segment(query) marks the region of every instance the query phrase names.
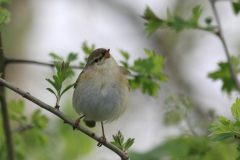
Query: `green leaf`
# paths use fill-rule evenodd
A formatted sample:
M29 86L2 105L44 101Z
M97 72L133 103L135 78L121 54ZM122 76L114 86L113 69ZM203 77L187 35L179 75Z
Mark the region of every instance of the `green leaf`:
M46 79L56 90L57 92L59 89L59 88L58 84L54 82L50 79Z
M193 14L189 21L191 25L194 25L191 27L197 27L198 25L198 21L200 17L203 10L200 5L198 5L194 7L192 11Z
M119 143L115 142L109 142L111 143L117 147L122 150L122 147Z
M23 100L19 100L21 101L16 102L18 101L12 101L9 103L8 104L9 109L14 112L19 114L23 114L23 113L25 107L25 105Z
M125 152L129 147L131 147L134 142L134 139L129 138L127 141L128 142L123 143L124 141L124 137L120 131L118 131L118 133L115 137L113 134L113 138L115 142L110 142L120 149Z
M80 62L80 66L84 67L85 65L85 63L84 62Z
M41 110L39 109L37 109L32 115L32 123L35 124L36 127L40 129L43 129L47 127L47 124L49 120L45 115L40 115Z
M232 91L237 90L237 87L231 75L228 62L220 62L219 64L218 62L219 69L217 71L209 73L208 76L208 77L213 79L214 81L217 80L221 80L223 83L222 87L222 91L224 91L228 93L229 95L231 92ZM234 68L234 70L236 74L240 73L240 61L239 59L240 57L236 57L232 56L231 58L232 64Z
M5 8L0 7L2 8L0 8L0 13L4 15L2 18L0 15L0 22L3 23L3 21L6 25L7 24L11 21L10 16L11 14L9 10Z
M129 66L127 62L120 61L121 65L122 63L125 68L129 68Z
M236 2L232 2L232 6L235 14L238 14L240 11L240 1Z
M124 50L120 50L120 52L124 57L127 61L129 58L129 54L128 53L123 51Z
M49 55L54 59L63 61L63 58L59 56L54 53L50 53Z
M125 150L127 150L131 147L134 142L134 137L133 139L129 138L125 144L124 142Z
M6 21L7 17L5 14L0 14L0 24L1 24Z
M59 77L55 75L53 75L53 78L55 82L54 82L58 88L57 90L58 92L61 86L63 81L61 81L63 80L59 78L61 78L59 75Z
M1 77L3 73L0 73L0 77Z
M236 158L236 160L240 160L240 156Z
M87 42L85 41L82 46L82 48L85 54L89 55L95 50L95 46L93 43L92 45L88 47Z
M234 135L238 135L239 137L240 133L238 130L237 131L234 125L231 121L224 117L220 117L219 119L220 123L214 121L214 122L210 124L210 129L208 130L213 132L209 135L209 136L211 140L215 141L219 141L226 138L230 137L234 137Z
M227 117L220 116L219 119L220 123L222 123L224 125L229 125L231 122L232 121L226 118Z
M3 3L10 4L12 0L1 0L2 5Z
M237 148L237 149L240 153L240 143Z
M176 13L172 16L168 8L167 9L166 13L167 15L167 19L165 20L159 19L147 5L147 7L143 16L141 17L144 18L147 22L146 24L145 22L146 28L145 29L148 33L148 37L152 35L158 28L169 28L178 32L182 31L184 29L198 29L210 31L213 31L214 29L213 27L209 27L209 25L207 28L201 27L198 23L198 21L200 17L203 10L200 5L198 5L192 9L192 13L193 15L187 20L185 20L181 17L176 14Z
M60 61L54 61L55 66L58 72L62 70L62 62Z
M71 88L77 84L75 83L72 84L68 86L62 91L61 96L67 91Z
M146 27L146 31L148 32L148 37L149 37L160 27L164 27L166 25L164 21L156 16L152 10L147 6L145 10L145 12L143 16L141 17L148 21L149 22L145 23Z
M52 93L57 97L56 93L50 88L45 88Z
M71 62L72 61L76 60L77 59L77 55L79 54L75 53L70 53L68 56L67 61Z
M240 99L238 98L237 98L235 103L233 104L231 108L231 112L234 117L237 121L240 121Z
M40 132L35 132L35 136L36 144L40 146L45 146L49 144L49 142L48 137L44 134Z

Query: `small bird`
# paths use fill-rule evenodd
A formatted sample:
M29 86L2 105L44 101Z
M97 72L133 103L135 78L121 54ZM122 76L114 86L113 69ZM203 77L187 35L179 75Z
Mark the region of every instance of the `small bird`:
M83 70L80 74L76 82L75 88L72 101L73 107L78 114L83 115L76 120L74 129L76 129L80 123L80 119L84 117L85 124L89 127L94 127L97 121L101 122L102 128L102 143L98 143L99 148L107 140L104 133L103 122L108 123L118 119L124 112L128 106L130 90L129 83L125 75L131 75L131 72L124 67L118 65L114 58L110 54L110 49L99 48L93 51L87 59L87 63Z

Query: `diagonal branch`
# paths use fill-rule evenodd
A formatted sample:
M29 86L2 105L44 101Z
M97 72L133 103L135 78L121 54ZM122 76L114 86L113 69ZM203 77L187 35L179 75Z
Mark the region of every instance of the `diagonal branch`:
M214 15L215 16L218 27L218 32L217 30L216 34L220 39L223 45L225 53L226 53L227 58L231 74L232 77L236 85L238 90L240 91L240 84L238 80L237 76L234 70L234 68L232 64L230 56L226 43L225 39L224 39L221 25L218 14L216 8L215 3L219 0L210 0L210 1Z
M0 79L0 84L23 96L24 97L29 100L36 104L42 108L45 109L54 114L60 118L65 122L63 123L67 123L73 127L75 122L62 113L59 109L56 109L47 104L43 102L26 92L18 88L6 81L1 78ZM107 141L102 144L117 154L123 159L121 160L130 160L130 159L127 154L109 142ZM78 129L90 137L101 143L101 141L100 136L98 136L94 133L79 125L78 128Z
M53 67L55 66L54 63L49 63L38 61L28 60L14 59L6 59L5 63L6 65L9 64L19 63L22 64L34 64L48 66ZM83 67L79 66L69 66L72 68L79 69L83 69Z

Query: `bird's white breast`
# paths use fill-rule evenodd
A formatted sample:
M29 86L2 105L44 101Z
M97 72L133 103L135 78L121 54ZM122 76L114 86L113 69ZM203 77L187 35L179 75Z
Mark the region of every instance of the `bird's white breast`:
M108 68L104 72L98 71L93 75L95 76L90 76L91 78L82 79L78 84L74 92L73 99L73 106L77 113L85 115L86 118L90 120L110 122L119 118L128 106L129 96L129 90L127 85L125 84L127 80L125 76L121 74L118 66L117 70L113 68ZM106 69L103 65L100 69Z

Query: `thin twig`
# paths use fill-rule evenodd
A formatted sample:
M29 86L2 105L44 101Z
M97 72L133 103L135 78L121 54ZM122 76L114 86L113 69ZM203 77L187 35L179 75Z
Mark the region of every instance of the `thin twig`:
M18 127L12 130L12 132L21 132L35 127L35 125L31 124L27 125L21 125Z
M19 63L22 64L35 64L47 66L54 67L54 63L49 63L38 61L28 60L14 59L6 59L6 65L9 64ZM71 68L78 69L83 69L83 67L81 66L70 66Z
M231 74L232 78L233 78L238 90L240 91L240 84L238 80L237 76L235 72L232 64L230 55L227 47L226 42L223 36L221 25L218 14L216 9L215 2L218 2L215 0L210 0L210 1L214 15L215 16L218 27L218 31L215 33L220 39L223 45L225 53L226 53L227 58Z
M44 109L45 109L54 114L60 118L66 123L70 124L71 126L75 126L75 122L62 113L59 109L56 109L47 104L43 102L26 92L18 88L6 81L1 78L0 79L0 84L1 84L6 87L21 95L25 98L31 101L39 106ZM124 160L130 160L130 159L127 154L122 151L118 148L109 142L107 141L102 144L117 154ZM88 130L80 125L79 124L78 129L90 137L101 143L101 141L100 136L98 136L92 132Z

